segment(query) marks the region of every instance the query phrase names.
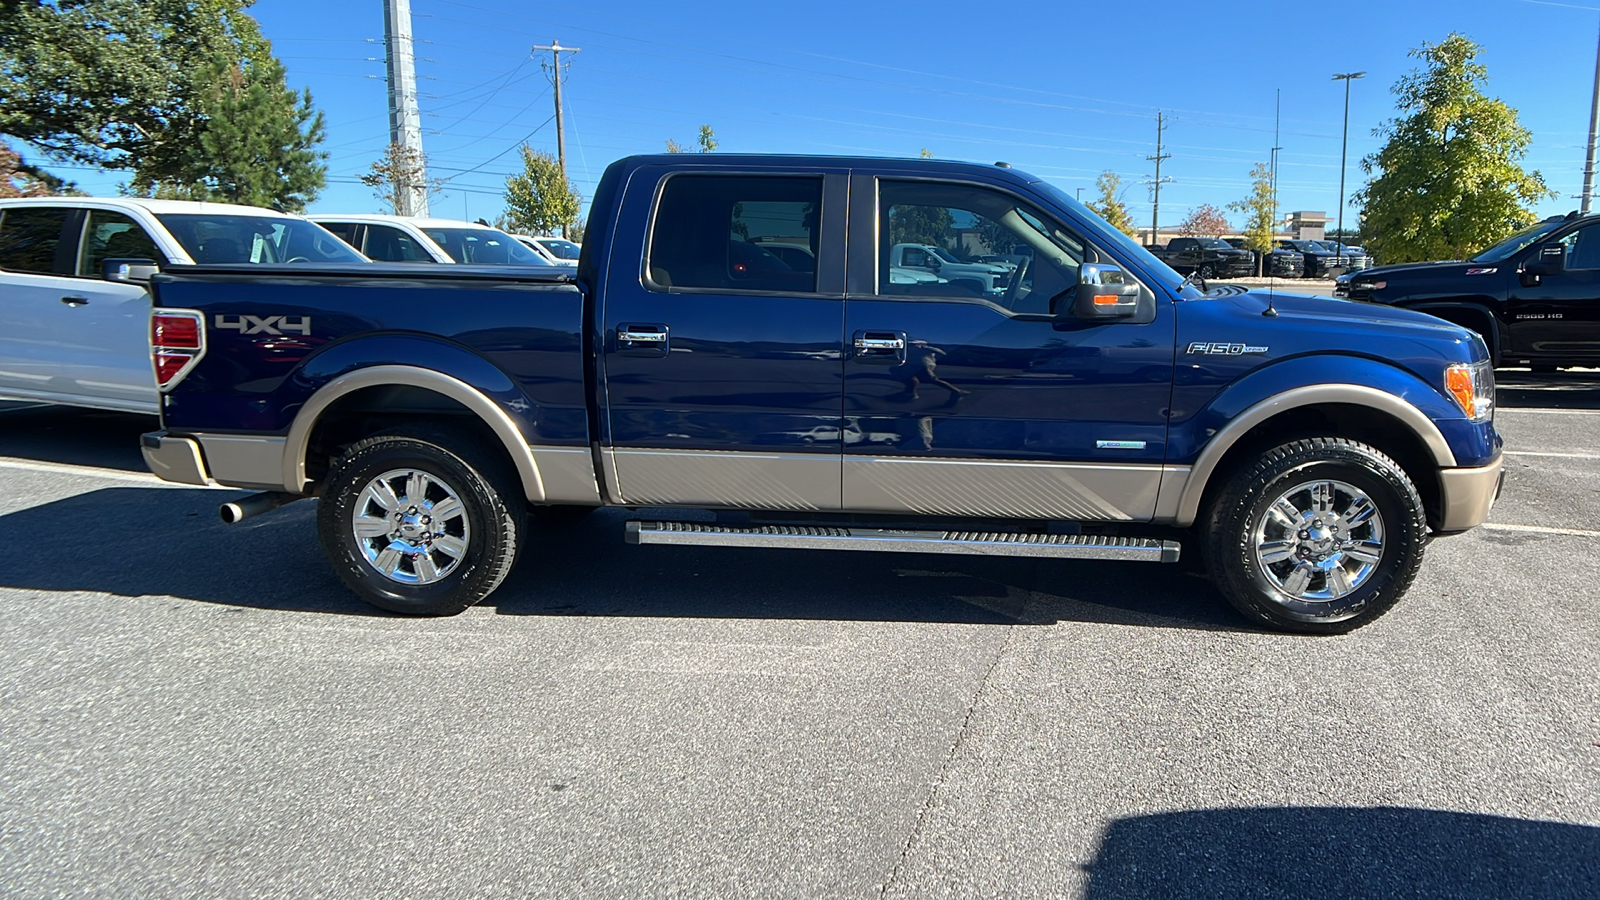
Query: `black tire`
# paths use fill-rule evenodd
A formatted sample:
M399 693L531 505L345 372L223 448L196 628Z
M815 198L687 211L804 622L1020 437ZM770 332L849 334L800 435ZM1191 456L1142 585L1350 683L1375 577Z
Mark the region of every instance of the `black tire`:
M1347 633L1386 613L1411 585L1421 564L1428 537L1424 507L1415 485L1397 463L1373 447L1343 438L1313 437L1279 445L1232 471L1205 513L1202 538L1209 569L1226 599L1247 617L1276 629L1313 634ZM1369 517L1349 516L1357 525L1347 527L1336 509L1326 524L1317 518L1315 530L1302 518L1303 532L1285 524L1290 516L1268 512L1278 500L1303 485L1307 492L1293 496L1314 498L1312 484L1339 485L1364 493L1377 513ZM1282 560L1262 562L1269 530L1282 539L1270 542ZM1358 535L1381 543L1377 560L1364 569L1362 555L1373 555L1367 541L1357 539ZM1340 496L1353 498L1344 514L1358 508L1351 493L1333 490L1326 505L1332 509ZM1317 573L1295 593L1290 586L1302 570ZM1319 581L1328 598L1308 598L1308 590ZM1356 565L1358 582L1351 585L1347 563ZM1315 500L1303 516L1315 515ZM1341 539L1349 539L1349 547L1338 548Z
M508 463L468 434L420 424L369 437L350 446L331 466L318 509L318 532L326 556L341 581L366 602L388 611L417 616L456 615L485 598L500 585L514 564L523 529L525 503L519 481ZM386 537L357 538L357 504L373 481L389 473L413 471L423 473L434 484L426 490L425 512L453 495L462 508L436 525L406 524L412 528L443 527L465 548L458 558L450 556L443 541L413 546L426 547L427 562L421 560L422 553L398 553L388 558L395 574L386 576L367 556L381 544L396 546ZM363 504L365 521L382 522L383 502L373 497ZM434 570L437 580L425 581L424 565ZM404 583L403 578L417 578L417 583ZM431 537L443 539L448 536L441 532Z

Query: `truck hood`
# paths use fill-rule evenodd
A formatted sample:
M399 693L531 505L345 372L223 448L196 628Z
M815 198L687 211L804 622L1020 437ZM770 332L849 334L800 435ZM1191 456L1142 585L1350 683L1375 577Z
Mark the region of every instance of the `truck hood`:
M1238 315L1254 320L1274 321L1272 317L1262 316L1269 305L1278 312L1276 321L1287 328L1313 330L1330 327L1357 335L1367 328L1404 332L1415 329L1419 337L1455 337L1465 329L1427 314L1388 306L1330 298L1254 290L1221 297L1209 297L1201 301L1189 301L1231 304Z
M1437 278L1443 275L1465 275L1468 269L1494 270L1499 264L1492 263L1471 263L1458 260L1389 265L1367 268L1351 274L1351 280L1384 280L1391 277L1404 278L1411 276L1430 278Z

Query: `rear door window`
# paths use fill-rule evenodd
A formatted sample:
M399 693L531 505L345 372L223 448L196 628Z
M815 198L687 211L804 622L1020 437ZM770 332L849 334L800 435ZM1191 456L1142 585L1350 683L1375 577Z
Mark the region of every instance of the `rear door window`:
M143 227L130 217L122 213L108 210L93 209L88 211L80 248L77 274L86 277L100 277L102 263L108 259L142 259L165 263L165 257Z
M56 255L67 220L72 210L65 208L41 207L12 207L0 211L0 267L9 271L42 274L56 274Z
M374 260L397 262L417 262L432 263L433 259L423 247L409 235L397 228L379 225L368 225L365 246L365 255Z
M679 175L670 178L664 186L652 226L647 264L648 285L657 290L701 289L798 293L815 293L817 284L818 212L821 207L822 179L818 177L759 177L712 175Z

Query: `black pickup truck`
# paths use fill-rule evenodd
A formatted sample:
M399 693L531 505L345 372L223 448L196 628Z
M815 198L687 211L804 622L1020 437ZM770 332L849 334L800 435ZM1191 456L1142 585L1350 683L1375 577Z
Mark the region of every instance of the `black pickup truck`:
M1584 217L1573 214L1547 219L1466 260L1374 267L1338 278L1335 297L1423 311L1474 330L1484 338L1496 365L1529 365L1536 371L1551 371L1562 366L1600 366L1600 215Z
M1225 238L1227 243L1237 249L1246 250L1252 254L1252 271L1258 271L1267 276L1290 278L1302 277L1305 273L1305 260L1303 254L1276 246L1267 253L1265 266L1259 262L1261 254L1247 247L1244 238Z
M1179 237L1172 240L1163 248L1155 252L1167 265L1180 274L1195 274L1202 278L1227 277L1246 277L1255 273L1253 255L1250 251L1237 249L1220 238Z

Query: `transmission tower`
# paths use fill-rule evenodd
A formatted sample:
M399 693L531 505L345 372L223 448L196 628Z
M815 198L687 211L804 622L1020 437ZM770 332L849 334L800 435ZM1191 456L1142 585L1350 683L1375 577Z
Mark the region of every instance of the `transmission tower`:
M391 144L400 147L408 164L405 168L407 185L398 194L400 216L428 216L427 180L422 145L414 60L414 43L411 30L410 0L385 0L385 34Z

